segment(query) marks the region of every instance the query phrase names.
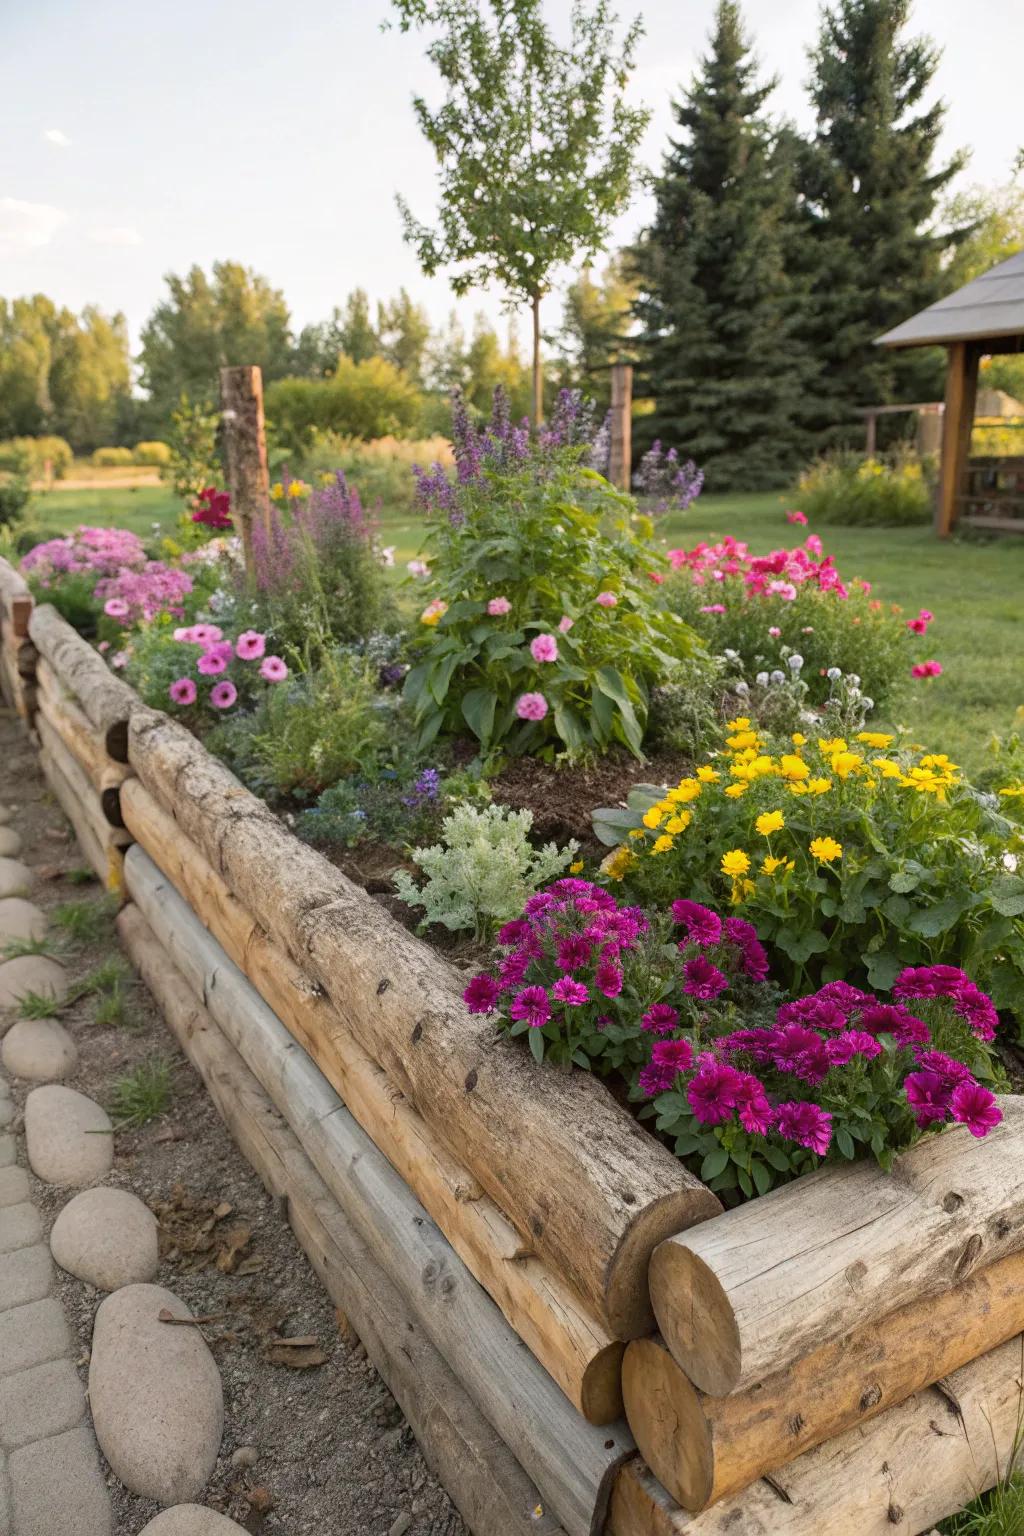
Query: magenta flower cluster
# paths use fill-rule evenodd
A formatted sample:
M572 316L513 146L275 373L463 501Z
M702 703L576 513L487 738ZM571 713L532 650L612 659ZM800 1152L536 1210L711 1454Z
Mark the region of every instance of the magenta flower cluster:
M822 557L821 539L810 534L802 546L772 551L768 556L752 557L747 543L728 536L715 546L702 541L689 550L678 549L668 550L668 559L675 570L689 570L693 584L700 586L724 582L728 577L742 577L746 597L772 594L792 601L798 587L806 583L844 599L849 596L849 589L839 576L832 556Z
M66 537L49 540L36 545L25 554L21 563L23 571L30 573L44 586L62 575L88 573L100 578L117 576L123 569L138 570L146 564L146 554L142 542L137 535L125 529L99 528L83 525Z
M193 590L192 580L185 572L158 561L146 561L140 569L124 568L115 575L102 578L94 588L94 597L103 604L104 613L126 629L143 622L149 622L164 612L178 619L184 614L183 601Z

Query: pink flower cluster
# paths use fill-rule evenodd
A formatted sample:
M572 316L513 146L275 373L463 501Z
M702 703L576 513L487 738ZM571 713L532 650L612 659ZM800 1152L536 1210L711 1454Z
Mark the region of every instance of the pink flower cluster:
M932 612L921 608L917 617L906 621L908 630L916 634L923 635L927 633L928 627L934 616Z
M200 623L176 629L173 634L174 641L199 647L200 653L196 661L196 670L206 678L225 673L235 658L245 661L260 660L259 675L267 682L274 683L282 681L289 675L289 669L281 657L265 655L266 637L255 630L243 631L234 642L224 639L222 630L216 625ZM231 708L238 700L238 688L229 678L223 678L210 689L209 704L220 710ZM173 703L186 707L195 703L199 694L193 678L183 676L172 682L167 692Z
M943 669L942 664L935 659L931 659L911 666L911 675L916 679L941 676Z
M83 525L66 537L46 541L36 545L26 553L21 562L23 571L32 572L43 583L64 574L91 573L98 578L115 576L123 569L140 569L146 562L145 548L138 536L128 530L115 528L99 528Z
M158 561L146 561L141 569L121 569L118 574L100 579L94 590L94 597L103 603L105 615L117 620L124 627L131 627L141 622L149 622L165 611L175 617L182 616L184 599L193 589L192 580L185 572Z
M728 536L715 546L702 541L691 550L677 549L668 551L668 559L675 570L688 570L695 585L701 586L711 582L722 582L733 576L742 577L746 596L773 595L793 601L798 587L807 582L844 600L849 596L849 589L840 578L832 556L822 557L822 540L812 533L800 547L776 550L765 556L752 556L746 543Z
M230 512L230 494L211 486L203 489L198 493L196 508L192 515L192 521L218 530L224 530L232 527Z

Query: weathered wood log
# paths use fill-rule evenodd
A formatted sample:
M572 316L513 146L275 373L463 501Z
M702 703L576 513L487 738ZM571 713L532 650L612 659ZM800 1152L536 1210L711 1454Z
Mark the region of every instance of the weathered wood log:
M0 644L11 660L15 671L25 682L35 682L38 653L29 638L18 635L10 618L5 616L0 619Z
M25 637L28 633L28 621L32 610L33 602L27 583L17 570L4 559L0 558L0 614L11 622L13 635L20 638Z
M476 1536L500 1532L515 1536L562 1536L555 1517L541 1511L540 1495L502 1441L470 1399L317 1174L298 1141L242 1060L195 998L134 907L128 905L117 920L121 939L161 1008L174 1035L203 1080L216 1107L246 1157L271 1193L286 1199L288 1221L335 1304L341 1307L405 1414L429 1463Z
M926 1139L898 1158L891 1175L866 1162L820 1170L733 1210L716 1222L664 1242L653 1256L650 1281L659 1328L676 1359L696 1386L716 1397L748 1388L830 1341L912 1299L935 1297L960 1283L979 1266L1024 1249L1024 1098L1002 1098L1003 1124L978 1141L961 1126Z
M123 890L123 854L121 850L111 849L100 842L83 812L73 789L44 745L39 751L39 762L50 789L70 822L80 849L91 868L110 891Z
M605 1088L588 1074L538 1068L526 1052L462 1004L457 974L316 852L301 843L184 729L155 711L140 709L131 717L131 765L256 919L326 989L354 1036L556 1272L565 1276L614 1337L628 1338L648 1330L651 1316L646 1274L651 1252L661 1239L719 1212L719 1201L615 1102Z
M768 1478L696 1514L681 1510L640 1460L625 1466L617 1482L606 1536L824 1536L888 1536L894 1527L922 1533L996 1483L1008 1469L1020 1419L1024 1373L1024 1340L1017 1337L897 1406L802 1455Z
M79 764L97 793L105 819L112 827L123 828L125 824L120 806L120 786L131 773L131 768L110 758L105 745L75 701L61 688L59 681L45 661L41 661L38 670L39 694L39 709Z
M260 524L268 534L270 522L269 478L264 415L262 372L259 366L227 366L220 369L220 393L231 507L242 539L245 568L251 580L253 574L253 527Z
M52 789L71 823L83 852L98 876L112 893L123 892L123 850L131 840L128 832L111 827L103 814L97 792L93 789L80 766L46 718L39 713L34 721L41 744L40 758Z
M214 984L230 990L231 1003L223 1015L238 1020L255 1076L274 1074L270 1093L325 1182L479 1408L539 1488L546 1505L558 1516L570 1536L600 1536L615 1471L635 1448L624 1423L599 1428L589 1425L572 1409L549 1376L530 1355L400 1178L350 1115L330 1085L226 956ZM144 856L136 852L132 860L136 870Z
M37 649L50 665L59 680L79 703L92 725L104 741L108 754L118 762L127 762L128 717L139 701L134 691L111 673L99 655L60 615L52 605L43 605L33 609L29 622L29 633Z
M585 1312L577 1296L540 1258L524 1253L521 1239L507 1219L346 1030L329 1000L264 933L137 779L124 786L124 806L129 826L140 847L125 863L128 889L162 944L197 993L206 996L216 1019L245 1055L224 989L216 990L226 953L298 1042L329 1036L335 1084L351 1113L407 1183L518 1334L580 1412L592 1423L608 1423L622 1415L621 1345Z
M809 1449L891 1408L1024 1331L1024 1253L1000 1259L953 1289L925 1301L915 1301L828 1344L747 1391L713 1399L695 1390L660 1337L634 1341L627 1348L622 1378L627 1415L642 1457L671 1496L687 1510L697 1510L745 1487Z

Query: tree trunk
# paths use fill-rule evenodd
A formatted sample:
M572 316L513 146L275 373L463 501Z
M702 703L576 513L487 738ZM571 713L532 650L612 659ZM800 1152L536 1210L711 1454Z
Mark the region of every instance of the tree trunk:
M958 1510L1009 1472L1011 1449L1019 1433L1023 1341L1018 1337L872 1420L804 1454L771 1476L697 1514L684 1512L640 1460L631 1463L619 1474L606 1536L825 1536L890 1536L894 1529L921 1533Z
M269 533L270 500L261 368L257 366L234 366L220 368L220 388L231 507L241 535L247 576L253 580L252 530L255 522Z
M745 1390L861 1324L895 1311L901 1303L939 1296L962 1283L975 1268L1024 1249L1024 1097L1001 1097L1003 1122L984 1139L974 1140L962 1125L923 1140L898 1158L890 1174L867 1162L821 1169L733 1210L697 1231L669 1239L654 1253L650 1275L652 1299L663 1337L692 1383L715 1397Z
M451 1155L378 1067L349 1036L328 1000L263 933L175 825L135 779L125 797L125 811L140 845L125 865L129 892L165 949L272 1096L294 1046L292 1039L257 1058L258 1033L246 1029L245 1011L238 1002L242 974L273 1011L279 1035L282 1023L302 1047L331 1035L333 1079L350 1112L400 1174L513 1327L577 1409L593 1423L608 1423L622 1415L620 1378L622 1347L585 1313L577 1297L538 1257L522 1257L523 1241L476 1181ZM304 1144L308 1137L291 1119ZM324 1128L314 1125L309 1134L318 1136Z
M543 420L543 375L541 355L541 341L540 312L541 294L535 293L531 299L532 319L532 385L534 426L539 428Z
M201 1003L192 996L135 907L129 906L119 915L118 933L182 1049L199 1074L225 1125L269 1191L285 1200L288 1221L332 1300L342 1309L409 1422L427 1461L474 1533L501 1532L511 1536L562 1536L553 1515L534 1516L541 1503L539 1494L500 1437L481 1414L313 1168L294 1135L235 1050L227 1043Z
M686 1509L698 1510L744 1488L804 1452L884 1412L1014 1337L1024 1322L1024 1253L1000 1260L939 1297L911 1302L897 1312L844 1335L745 1392L714 1398L697 1392L659 1338L636 1340L627 1347L623 1384L627 1416L644 1460L675 1500Z
M526 1052L485 1018L468 1013L461 999L462 979L436 954L392 920L375 901L294 836L181 726L141 705L132 718L131 761L140 777L264 929L325 989L356 1039L558 1275L564 1277L615 1338L629 1338L649 1331L651 1315L647 1276L651 1252L662 1239L719 1212L719 1201L617 1103L590 1074L537 1066Z

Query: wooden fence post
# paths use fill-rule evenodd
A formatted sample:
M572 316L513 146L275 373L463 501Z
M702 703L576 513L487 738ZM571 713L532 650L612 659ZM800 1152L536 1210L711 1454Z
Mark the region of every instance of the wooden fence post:
M626 363L614 363L611 369L611 403L609 479L612 484L625 491L629 491L631 480L631 419L633 367Z
M246 572L251 578L253 570L252 532L253 521L258 519L269 533L270 501L261 368L256 366L223 367L220 371L220 388L231 505L242 538Z
M941 474L936 508L935 531L939 537L946 537L952 532L959 515L958 499L970 450L971 431L974 417L980 349L977 344L956 341L949 344L942 432Z

